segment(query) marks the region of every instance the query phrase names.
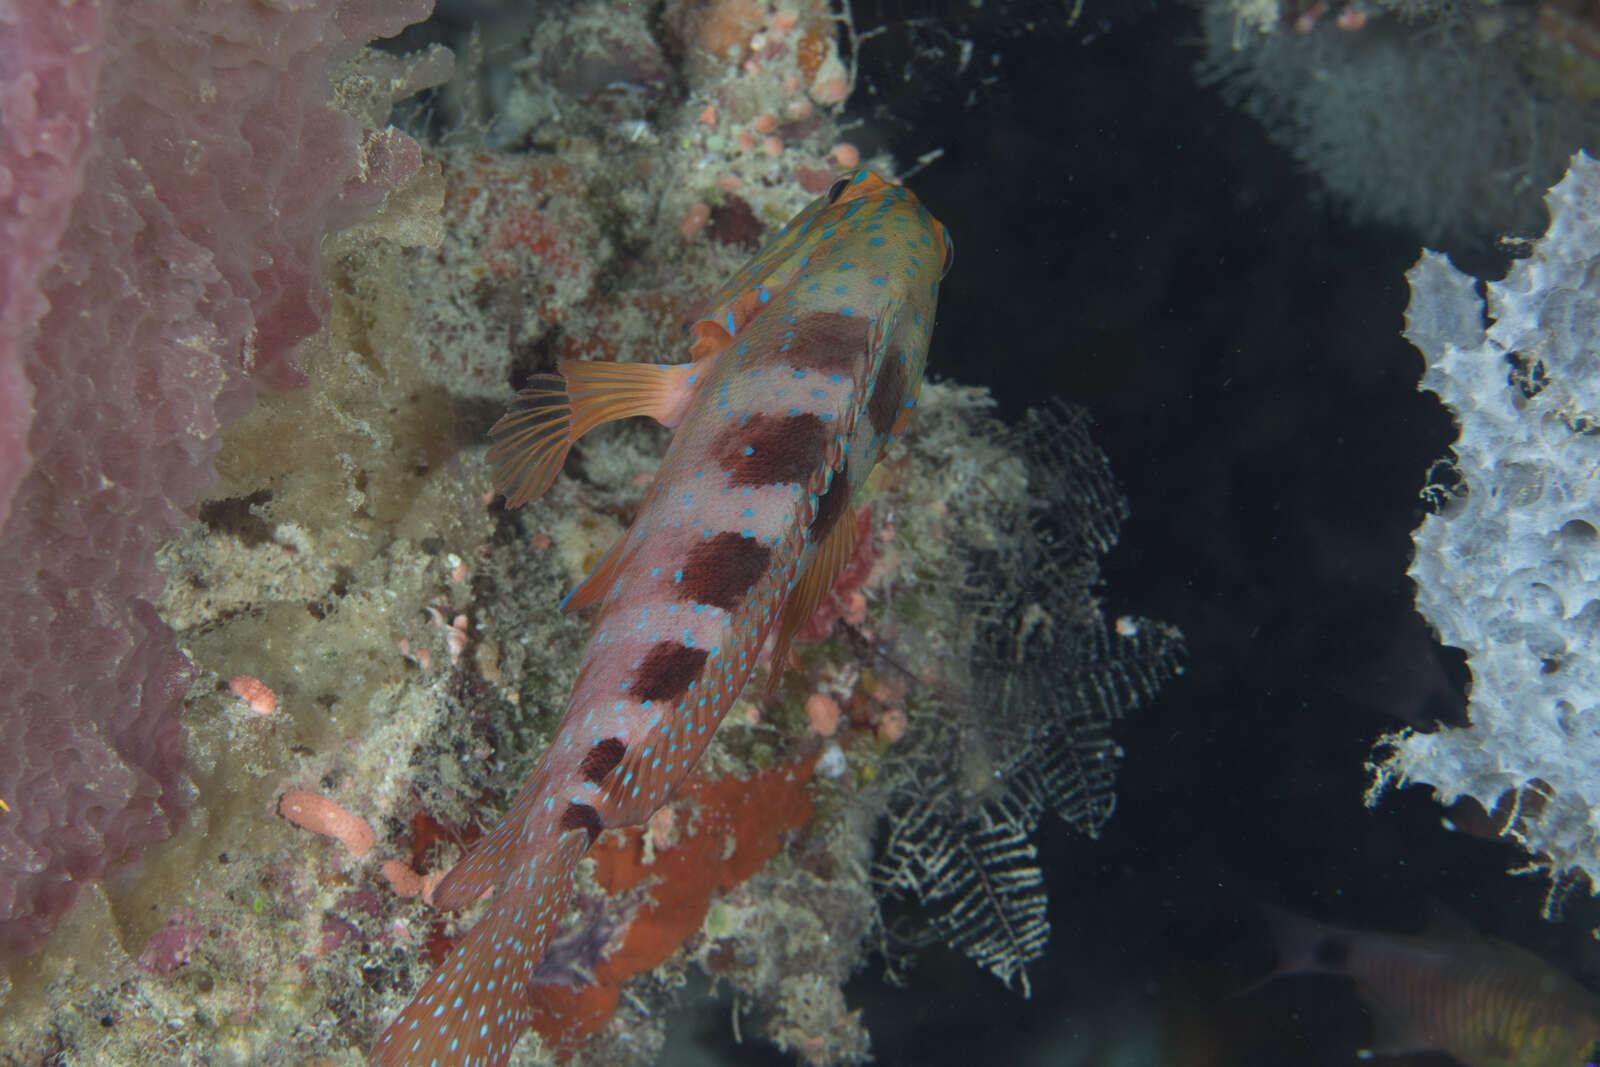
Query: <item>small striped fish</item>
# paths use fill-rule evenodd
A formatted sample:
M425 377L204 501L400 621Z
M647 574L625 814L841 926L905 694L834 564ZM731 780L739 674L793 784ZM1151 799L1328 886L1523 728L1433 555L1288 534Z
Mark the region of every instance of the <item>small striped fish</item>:
M1275 908L1265 909L1279 947L1279 965L1266 981L1290 975L1316 973L1342 975L1354 980L1356 991L1375 1021L1375 1035L1369 1055L1380 1056L1434 1051L1447 1053L1465 1067L1596 1067L1600 1054L1600 999L1536 956L1517 946L1481 937L1469 929L1415 936L1359 931L1321 923Z
M603 828L641 824L674 796L750 676L760 650L775 630L774 677L786 660L788 645L853 551L855 494L889 442L902 432L921 385L940 281L950 265L953 248L943 228L910 192L864 170L841 179L785 226L719 293L691 330L690 363L675 366L568 361L521 392L492 431L489 455L496 487L513 507L539 496L553 482L573 442L597 424L640 414L677 429L631 528L563 604L569 609L598 605L589 644L557 735L502 821L440 884L433 897L440 908L459 909L498 889L490 909L378 1040L371 1057L376 1064L502 1064L529 1023L529 982L568 900L574 867Z

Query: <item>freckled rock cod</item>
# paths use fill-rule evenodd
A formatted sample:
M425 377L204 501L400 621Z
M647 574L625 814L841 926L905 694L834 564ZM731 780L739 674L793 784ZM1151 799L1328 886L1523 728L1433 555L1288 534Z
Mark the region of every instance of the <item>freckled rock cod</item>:
M951 264L953 247L944 229L909 191L864 170L841 178L785 226L723 288L691 329L690 362L674 366L571 361L529 384L490 433L495 487L515 507L546 491L575 439L600 423L642 414L677 430L630 529L565 601L565 609L598 606L582 665L556 737L501 822L438 886L433 899L440 908L459 909L497 889L489 910L378 1040L371 1057L376 1064L503 1064L530 1020L529 982L568 900L575 865L604 828L641 824L675 795L753 670L760 650L774 631L773 677L779 675L790 642L854 550L854 497L885 448L903 430L920 390L940 282Z

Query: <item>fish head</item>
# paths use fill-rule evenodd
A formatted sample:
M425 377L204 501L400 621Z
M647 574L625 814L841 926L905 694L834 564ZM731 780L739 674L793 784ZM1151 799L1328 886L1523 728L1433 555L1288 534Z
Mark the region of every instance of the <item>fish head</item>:
M864 232L881 224L885 215L908 213L915 217L932 247L941 258L941 279L953 263L953 244L943 225L931 215L911 191L865 168L838 177L827 190L786 223L713 297L706 310L690 327L692 358L697 360L720 353L802 271L832 259L852 257L855 244L872 238Z

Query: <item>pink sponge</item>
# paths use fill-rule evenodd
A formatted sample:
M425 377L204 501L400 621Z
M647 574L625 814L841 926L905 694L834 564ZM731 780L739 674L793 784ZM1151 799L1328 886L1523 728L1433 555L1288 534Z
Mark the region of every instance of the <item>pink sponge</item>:
M256 385L298 385L293 347L318 326L325 302L316 271L320 237L369 211L417 166L416 147L397 134L368 134L365 143L382 156L372 167L355 121L328 106L330 71L365 41L427 16L432 0L267 0L251 3L157 0L128 5L78 0L0 0L0 524L0 796L10 811L0 810L0 954L35 949L84 881L171 831L181 814L179 709L188 667L150 603L162 587L152 553L182 522L209 480L220 421L247 408Z
M32 388L23 372L21 346L46 306L37 286L41 266L50 261L79 187L80 170L88 143L87 129L94 80L99 70L101 19L94 5L83 4L52 10L50 5L21 4L13 11L11 2L0 7L0 247L6 251L0 259L0 523L5 522L11 498L28 464L26 433L32 414ZM73 49L76 42L90 43L90 48Z

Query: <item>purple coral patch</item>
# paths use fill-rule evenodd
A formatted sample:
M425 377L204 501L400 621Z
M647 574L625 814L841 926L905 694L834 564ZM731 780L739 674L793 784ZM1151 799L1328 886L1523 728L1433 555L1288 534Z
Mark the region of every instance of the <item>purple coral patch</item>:
M375 35L389 35L427 14L430 0L245 5L169 0L130 5L81 4L60 0L0 0L0 367L0 588L8 591L0 667L0 796L11 810L0 816L0 954L34 950L83 884L172 829L181 816L179 707L188 678L186 663L150 603L161 590L152 552L185 522L197 495L209 484L219 425L248 406L256 383L285 387L300 382L293 348L319 325L324 304L316 259L323 234L372 210L390 182L415 171L415 146L387 132L362 141L355 121L326 103L332 67Z

